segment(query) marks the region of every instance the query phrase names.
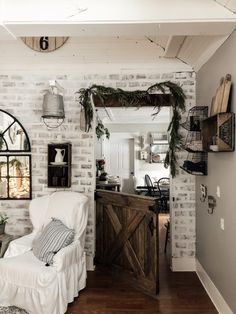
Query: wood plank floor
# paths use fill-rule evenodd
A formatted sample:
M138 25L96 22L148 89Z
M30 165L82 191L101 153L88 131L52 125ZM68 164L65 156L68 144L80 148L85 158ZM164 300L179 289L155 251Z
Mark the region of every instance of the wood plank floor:
M69 305L67 314L152 314L156 313L169 314L217 314L217 312L201 284L196 274L192 272L171 272L167 264L167 255L164 254L164 245L165 229L163 225L166 219L164 215L160 215L160 292L156 298L145 295L124 283L119 281L111 275L99 269L93 272L88 272L87 286L85 290L80 292L80 296L73 303Z

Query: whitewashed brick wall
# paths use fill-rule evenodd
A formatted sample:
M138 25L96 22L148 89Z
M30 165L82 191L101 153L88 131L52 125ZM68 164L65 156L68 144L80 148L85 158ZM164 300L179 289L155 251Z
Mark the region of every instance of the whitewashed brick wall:
M172 217L171 221L172 243L172 269L176 271L181 270L195 270L195 246L196 242L195 215L195 176L187 173L179 167L178 174L172 181L172 197L174 197L174 201L172 203ZM181 83L187 97L186 102L186 111L182 118L183 123L186 119L190 108L196 105L195 96L195 73L182 73L184 72L175 74L176 81ZM178 152L179 164L182 164L187 157L188 153L185 151ZM182 128L181 131L184 139L187 134L187 131Z
M63 140L72 142L72 185L71 190L83 193L90 197L90 209L87 233L86 248L88 255L93 255L94 249L94 206L93 202L94 184L94 144L93 132L88 134L81 132L79 126L80 108L75 99L75 93L80 87L90 83L84 77L80 80L72 78L68 79L66 75L55 77L62 85L65 89L65 107L66 117L65 122L60 128L52 130L48 130L41 120L42 109L43 91L48 88L48 81L53 78L48 75L0 75L0 108L14 115L23 125L28 133L31 144L32 158L32 196L33 198L51 193L57 189L47 188L47 144L53 141L57 136L61 134ZM7 201L1 201L1 212L5 212L10 218L6 231L11 234L22 235L30 232L32 226L29 220L29 215L28 211L29 201Z
M113 73L69 75L58 75L53 77L48 74L36 74L32 73L21 75L16 70L15 74L4 73L0 75L0 108L14 115L24 126L29 136L32 150L32 198L50 193L56 189L47 188L47 144L54 140L58 134L62 134L62 139L72 142L72 185L71 190L84 193L90 197L90 211L87 232L86 246L87 254L92 257L94 253L94 211L93 196L95 183L94 136L93 132L87 133L81 132L79 127L80 109L75 93L82 87L87 87L93 84L98 84L131 90L144 89L159 81L171 80L180 84L183 88L187 96L187 107L195 106L195 74L191 72L167 73L162 74L156 73ZM179 175L173 181L173 194L176 198L172 212L172 254L175 259L187 256L195 257L195 178L179 170ZM59 129L48 130L41 120L42 108L43 90L48 88L48 82L52 79L56 79L65 90L65 111L66 117L65 122ZM31 228L28 212L29 201L7 201L0 201L1 211L10 216L10 220L6 231L12 234L22 235L30 232Z

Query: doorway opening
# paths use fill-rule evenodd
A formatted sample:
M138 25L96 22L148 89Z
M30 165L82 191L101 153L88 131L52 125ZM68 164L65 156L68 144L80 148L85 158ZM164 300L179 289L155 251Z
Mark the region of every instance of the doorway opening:
M170 171L164 167L164 159L167 146L168 148L167 130L170 120L170 107L163 107L157 116L153 120L152 113L153 107L142 107L137 110L136 108L105 108L99 107L97 110L98 117L109 130L110 134L110 139L102 138L97 141L96 152L95 156L97 160L104 160L104 169L108 176L108 182L119 182L120 186L119 191L130 194L148 196L147 187L145 181L145 175L149 175L155 190L157 190L157 183L160 178L166 178L170 177ZM160 212L160 231L166 235L165 240L167 244L166 249L164 244L160 242L160 254L164 254L166 260L170 266L171 247L169 222L171 213L170 202L168 202L168 209ZM104 189L116 190L108 184ZM171 199L171 185L169 182L169 199ZM96 187L101 189L101 186Z
M122 135L120 136L116 134L111 134L110 140L104 142L103 150L103 154L106 165L106 170L109 175L109 177L116 178L119 182L121 186L120 191L125 193L134 194L134 184L133 180L134 174L134 138L129 138L128 136Z
M129 176L133 176L133 180L134 186L145 186L145 174L148 174L154 183L163 177L169 177L169 169L164 168L164 160L168 146L168 136L167 131L170 121L170 107L162 107L161 111L154 118L152 115L153 107L129 108L114 107L112 108L105 108L99 107L96 111L99 118L108 129L110 133L110 139L101 138L97 141L95 159L104 159L106 163L104 167L106 172L111 171L110 175L115 176L119 175L114 171L124 171L123 167L129 172ZM121 185L121 192L127 192L127 184ZM127 172L126 177L129 177Z

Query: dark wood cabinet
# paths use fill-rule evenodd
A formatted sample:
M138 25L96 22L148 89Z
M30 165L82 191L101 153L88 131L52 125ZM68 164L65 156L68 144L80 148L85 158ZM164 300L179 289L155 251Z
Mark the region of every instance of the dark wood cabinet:
M72 145L69 143L58 143L53 144L48 144L48 187L54 187L63 188L70 187L71 185L71 157Z

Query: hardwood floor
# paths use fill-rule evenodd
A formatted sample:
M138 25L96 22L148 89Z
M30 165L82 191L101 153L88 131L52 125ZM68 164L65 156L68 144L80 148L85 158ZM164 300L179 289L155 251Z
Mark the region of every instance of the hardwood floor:
M167 263L167 256L164 252L164 245L165 231L164 224L166 217L162 214L159 219L160 223L160 292L155 299L138 291L115 278L110 274L99 269L93 272L88 272L87 286L85 290L80 292L80 296L73 303L69 305L67 314L152 314L156 313L169 314L216 314L218 313L201 284L196 274L192 272L171 272Z

